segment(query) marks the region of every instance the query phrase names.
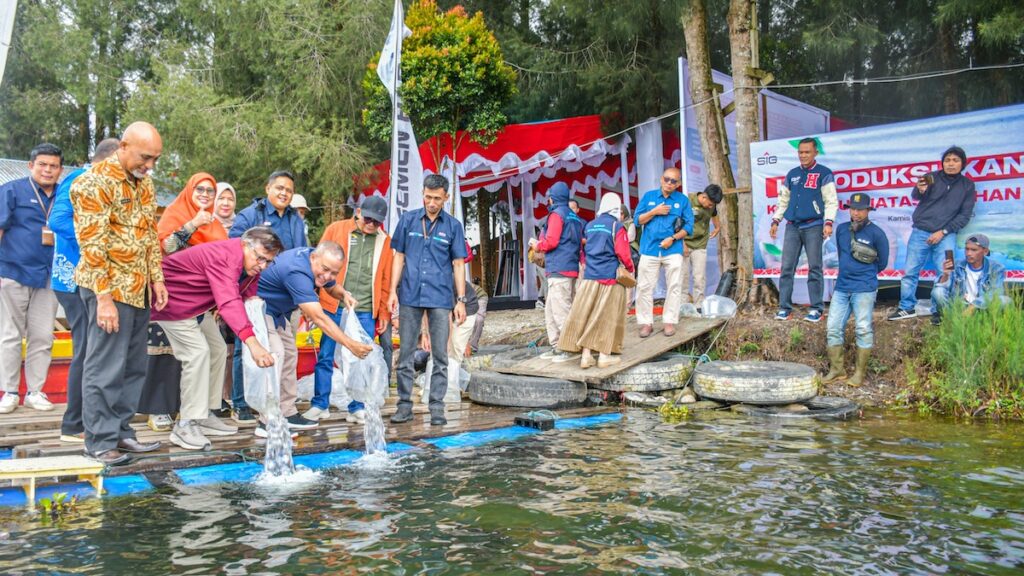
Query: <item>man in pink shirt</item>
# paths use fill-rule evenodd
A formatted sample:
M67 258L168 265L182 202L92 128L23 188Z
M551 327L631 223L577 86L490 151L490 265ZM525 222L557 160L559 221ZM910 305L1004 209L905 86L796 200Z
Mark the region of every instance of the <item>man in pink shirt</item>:
M201 244L165 257L162 265L169 296L165 309L153 313L152 318L164 329L176 358L182 363L181 386L181 406L178 420L170 435L170 441L184 449L203 450L212 446L207 436L224 436L236 433L238 429L222 421L210 411L220 406L221 392L225 374L226 345L212 317L213 312L217 312L248 348L259 367L274 365L273 355L259 344L244 308L244 300L257 296L259 275L283 249L281 241L269 227L258 226L249 229L239 238Z

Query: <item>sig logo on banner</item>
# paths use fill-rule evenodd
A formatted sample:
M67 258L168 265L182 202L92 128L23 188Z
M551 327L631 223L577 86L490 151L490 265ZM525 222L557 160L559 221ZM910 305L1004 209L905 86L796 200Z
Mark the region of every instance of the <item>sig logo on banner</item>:
M765 166L774 165L778 163L778 157L770 154L769 152L765 152L764 154L756 158L756 164L759 166Z

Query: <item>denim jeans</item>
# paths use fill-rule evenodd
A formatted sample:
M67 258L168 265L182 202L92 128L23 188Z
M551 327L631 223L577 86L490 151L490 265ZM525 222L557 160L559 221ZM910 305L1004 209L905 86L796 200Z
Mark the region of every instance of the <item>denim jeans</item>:
M808 268L807 287L811 310L823 311L823 291L824 287L822 266L823 236L823 225L818 225L801 229L795 224L787 223L784 235L781 276L779 280L780 300L779 310L792 311L792 296L794 277L801 250L806 251Z
M411 408L411 397L414 373L414 355L421 330L423 313L427 314L433 364L433 371L430 377L429 410L433 413L443 413L447 382L448 357L447 353L451 310L440 308L425 308L401 305L399 311L400 325L399 329L400 339L400 348L397 375L399 400L398 404L399 408L405 406Z
M858 348L869 349L873 347L873 312L877 291L851 293L837 290L833 292L829 310L827 324L827 346L840 346L844 344L845 327L852 311L855 321L856 344Z
M336 342L324 334L320 342L320 350L314 373L314 395L311 402L312 406L324 409L328 408L332 386L332 377L334 369L334 357L337 347ZM371 312L356 312L357 317L364 331L371 335L375 334L375 323ZM345 309L339 306L338 310L333 314L325 312L340 327L341 319ZM363 403L352 400L347 407L349 414L364 409Z
M929 263L933 264L936 270L941 270L946 250L956 250L956 233L945 235L941 241L934 245L928 245L926 240L932 234L914 227L908 241L906 261L904 268L904 275L901 281L900 299L899 308L908 311L914 311L917 301L916 295L920 273ZM932 315L937 311L936 304L933 299L931 308Z
M233 410L238 410L249 407L244 398L244 376L242 364L242 349L245 345L236 334L232 360L232 382L231 403Z

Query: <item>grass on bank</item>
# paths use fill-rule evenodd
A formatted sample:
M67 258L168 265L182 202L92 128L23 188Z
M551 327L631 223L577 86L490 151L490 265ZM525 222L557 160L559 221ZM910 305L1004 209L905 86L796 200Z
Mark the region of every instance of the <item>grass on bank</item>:
M930 332L923 347L920 366L908 369L909 388L907 399L921 411L936 411L961 416L1024 419L1024 310L1019 299L1012 304L1002 305L995 304L983 310L968 311L962 302L955 302L943 316L942 326Z

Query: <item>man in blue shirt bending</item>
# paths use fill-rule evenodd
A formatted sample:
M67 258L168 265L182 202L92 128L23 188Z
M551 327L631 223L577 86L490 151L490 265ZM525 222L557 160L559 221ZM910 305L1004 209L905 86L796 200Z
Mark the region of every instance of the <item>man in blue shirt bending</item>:
M636 313L640 338L646 338L653 333L653 293L660 271L664 268L667 293L662 314L665 336L671 336L675 334L681 306L684 239L693 234L694 217L688 197L679 192L681 175L677 168L669 168L663 172L660 188L646 192L639 204L634 217L636 225L643 228L640 245L640 258L637 278Z
M787 221L783 245L782 268L779 282L780 304L775 320L788 320L792 311L792 293L795 274L801 250L806 253L808 269L807 276L807 286L811 310L803 317L806 321L817 323L822 319L824 286L822 264L823 243L832 235L834 221L838 207L837 192L832 171L814 160L819 152L815 138L804 138L798 145L799 166L789 171L785 180L780 187L777 211L770 228L770 235L773 240L777 237L778 225L784 217Z
M429 408L431 425L445 425L444 402L447 386L449 322L452 315L457 326L465 322L465 275L464 260L467 255L462 223L442 210L448 198L448 180L437 173L424 177L423 208L409 211L403 214L393 234L392 246L396 252L393 262L388 309L399 309L400 354L397 374L399 399L397 410L391 418L392 424L412 421L412 403L411 398L414 370L414 354L421 330L422 317L427 316L434 370L430 376Z
M0 402L0 413L13 412L19 404L19 389L22 360L22 340L27 339L25 359L25 378L28 390L24 405L37 410L50 411L54 408L42 390L50 367L54 323L59 303L49 285L53 258L54 235L46 224L54 201L56 185L62 171L62 150L53 144L43 143L31 150L28 166L31 176L10 182L0 187L0 300L0 388L5 392Z
M827 383L845 380L848 385L856 387L864 383L868 362L873 344L873 313L878 287L877 275L888 266L889 245L887 236L880 227L870 222L868 218L871 208L868 194L854 193L849 202L850 221L839 225L836 231L836 240L839 258L839 271L829 310L827 326L827 340L830 369L822 382ZM845 370L843 350L845 327L852 310L854 316L857 351L855 373L848 378Z

